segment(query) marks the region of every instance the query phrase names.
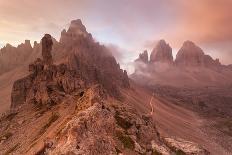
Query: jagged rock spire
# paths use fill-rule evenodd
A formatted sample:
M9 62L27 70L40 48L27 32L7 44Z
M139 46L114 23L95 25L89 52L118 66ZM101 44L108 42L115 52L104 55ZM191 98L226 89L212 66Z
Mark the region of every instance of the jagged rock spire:
M155 48L153 50L150 57L150 62L153 63L157 62L168 63L173 63L173 60L172 49L164 40L160 40L157 44Z
M148 63L148 54L147 50L144 50L144 52L139 54L139 58L135 60L136 62L139 61L146 63Z
M52 57L51 50L52 52L52 47L53 43L52 38L50 34L45 34L43 38L42 39L42 55L44 63L44 64L49 66L52 65L53 62Z

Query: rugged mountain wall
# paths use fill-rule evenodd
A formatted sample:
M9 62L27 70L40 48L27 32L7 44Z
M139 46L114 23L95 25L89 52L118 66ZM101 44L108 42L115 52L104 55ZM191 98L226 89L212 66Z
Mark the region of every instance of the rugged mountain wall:
M30 57L31 56L33 49L31 45L29 40L25 40L25 43L23 43L19 45L16 47L14 47L9 44L8 44L0 50L0 75L17 67L24 64L26 61L27 63L28 57Z
M194 143L186 141L182 139L162 138L156 128L155 123L150 115L136 111L133 102L139 100L135 94L131 99L120 91L137 92L131 89L127 73L121 69L113 56L108 51L105 47L94 41L91 35L87 32L79 19L71 22L70 28L66 31L62 32L60 43L54 43L52 37L46 33L42 40L42 58L37 58L34 62L29 65L30 74L22 79L15 81L12 91L12 97L11 112L4 115L0 119L0 154L34 154L38 155L49 154L84 154L88 155L97 154L105 155L114 154L168 154L180 153L209 155L208 151ZM53 52L57 52L56 57L52 57ZM57 59L54 64L54 59ZM56 46L52 49L55 44Z
M192 42L190 41L186 41L178 52L176 57L175 64L181 67L182 66L195 66L212 67L220 67L221 65L221 63L219 61L219 59L213 60L211 56L205 54L201 48L197 46Z
M140 62L140 61L144 63L148 63L149 62L148 57L148 53L146 49L143 53L139 54L139 57L134 61L136 62Z
M206 55L203 50L191 41L186 41L178 52L175 60L173 60L172 51L171 47L163 40L162 40L157 43L150 56L150 60L146 61L140 57L145 53L140 54L138 59L135 60L135 72L130 77L137 81L144 84L153 85L159 84L164 85L168 85L184 87L189 86L197 87L202 86L206 86L227 85L232 83L232 72L231 67L223 65L220 63L219 59L213 59L210 55Z
M127 72L122 70L115 59L105 47L95 42L90 34L89 35L79 19L75 21L72 21L70 27L66 33L62 32L60 48L53 52L64 53L66 54L59 58L65 58L60 65L53 65L53 61L51 53L53 44L51 35L46 34L42 40L42 53L43 59L38 58L35 62L29 65L29 70L31 73L26 77L15 82L13 86L11 108L15 108L24 103L31 103L40 105L47 104L54 104L59 103L63 93L70 93L74 92L78 89L96 84L100 84L107 90L109 94L119 99L120 95L119 88L129 88L130 84L128 79ZM56 94L49 93L52 91L56 92Z
M160 40L152 51L150 57L150 63L157 63L155 62L167 63L172 64L173 62L172 48L163 40Z

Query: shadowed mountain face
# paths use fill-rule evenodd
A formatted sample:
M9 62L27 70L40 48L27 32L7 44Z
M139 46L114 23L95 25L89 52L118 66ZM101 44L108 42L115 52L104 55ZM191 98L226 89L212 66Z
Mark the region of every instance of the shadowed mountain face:
M70 26L67 31L63 30L61 34L60 42L57 42L53 37L52 40L53 44L51 53L52 55L54 64L59 64L63 63L71 70L75 70L78 75L88 83L97 83L99 80L106 89L111 89L112 94L110 95L120 96L115 85L129 87L129 83L127 75L127 72L122 70L119 65L111 54L107 48L97 42L95 42L90 33L87 32L85 27L80 20L75 20L71 22ZM12 72L19 73L18 68L23 69L23 73L28 71L28 65L33 62L38 58L42 58L42 42L39 43L35 42L32 48L29 41L25 41L25 43L18 46L19 47L14 47L8 44L6 47L2 48L0 54L0 74L3 78L3 79L0 83L4 83L4 88L0 92L0 102L4 108L1 109L1 112L4 112L10 104L10 96L6 94L6 90L10 95L9 91L12 89L13 81L18 79L22 77L21 74L15 74L12 81L6 83L3 80L5 79L4 77L10 76Z
M19 47L14 47L9 44L8 44L0 50L0 75L17 67L20 65L26 64L25 63L28 59L33 50L32 46L31 45L29 40L25 40L25 42L17 46Z
M181 48L178 53L175 61L178 66L199 66L210 67L214 68L222 66L221 65L221 63L219 61L219 59L213 60L209 55L205 55L202 49L194 44L194 43L190 41L186 41Z
M214 60L211 56L205 54L202 49L190 41L186 41L178 52L175 60L173 61L172 51L171 47L162 40L160 40L152 52L149 61L145 61L139 57L135 62L135 73L130 76L138 82L145 83L149 85L157 85L155 84L168 85L182 87L188 86L195 87L224 85L232 84L232 71L230 66L226 66L221 64L218 59Z
M62 55L57 56L57 61L61 64L57 65L53 65L53 61L51 53L53 44L51 35L47 34L42 38L42 51L43 61L39 58L33 63L29 65L29 70L31 74L23 79L16 81L13 86L12 97L12 103L11 107L14 108L23 103L28 102L41 105L46 103L53 104L59 102L61 97L63 96L50 94L52 89L66 93L71 93L79 89L90 86L94 84L99 84L103 86L103 88L107 90L109 94L117 98L120 98L119 88L129 88L129 80L126 71L123 71L115 59L105 47L95 42L90 34L86 30L79 19L71 22L70 27L67 32L63 31L61 37L61 43L56 43L59 48L52 50Z
M168 63L172 64L173 62L172 50L170 46L163 40L160 40L156 46L151 53L150 58L150 63L162 62L163 63Z

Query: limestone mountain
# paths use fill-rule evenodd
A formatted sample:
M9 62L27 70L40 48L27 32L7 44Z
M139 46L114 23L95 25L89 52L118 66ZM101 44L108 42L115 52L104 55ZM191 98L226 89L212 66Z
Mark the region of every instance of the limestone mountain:
M146 108L145 100L144 96L150 96L149 92L141 91L142 89L129 80L126 71L123 71L115 59L105 47L94 41L91 35L87 31L79 19L71 22L70 28L66 31L62 31L60 42L55 43L50 35L46 33L42 40L41 45L42 58L38 57L36 60L29 64L29 72L26 76L15 81L12 89L11 98L11 109L0 118L0 154L34 154L38 155L51 154L85 154L89 155L96 154L106 155L113 154L166 154L168 155L181 153L184 154L196 154L209 155L208 151L196 143L179 138L164 137L159 133L152 115L148 115L149 108ZM51 53L57 53L55 57Z
M29 40L25 40L25 43L23 43L17 46L18 47L13 47L12 45L8 44L1 49L0 52L0 74L4 73L5 72L9 71L14 68L18 66L19 65L23 65L27 59L32 53L33 49L31 45Z
M179 66L197 66L212 67L216 67L221 65L221 63L219 61L219 59L213 60L211 56L205 54L201 48L197 46L192 42L190 41L186 41L178 52L176 58L175 63Z
M152 51L150 57L150 63L157 63L155 62L167 63L172 64L173 62L172 49L164 40L160 40Z
M143 53L139 54L139 55L138 59L134 60L138 62L140 61L144 63L148 63L149 59L148 61L148 53L146 49Z
M173 62L172 49L164 40L160 40L150 54L150 59L147 63L143 61L138 62L139 59L135 60L135 72L130 76L138 82L147 83L148 85L152 84L171 85L180 86L178 87L193 86L195 87L202 86L225 85L232 84L232 71L229 66L222 65L218 59L213 59L210 55L206 55L203 50L191 41L186 41L178 52L175 60Z

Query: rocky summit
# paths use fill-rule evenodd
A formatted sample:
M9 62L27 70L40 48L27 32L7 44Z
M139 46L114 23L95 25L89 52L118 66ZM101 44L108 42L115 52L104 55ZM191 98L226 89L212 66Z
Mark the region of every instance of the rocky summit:
M190 41L186 41L178 52L176 58L175 63L179 66L197 66L212 67L216 67L221 65L221 63L219 61L219 59L213 60L211 56L205 54L201 48L197 46L192 42Z
M140 54L138 59L135 60L135 72L130 77L138 82L154 84L169 85L181 87L185 87L188 86L192 87L213 86L218 85L225 86L231 84L232 71L229 65L227 66L220 63L219 59L214 59L209 55L205 54L205 52L198 46L194 43L190 41L185 41L180 49L177 54L175 60L173 60L172 51L171 47L163 40L160 40L152 51L150 56L150 60L146 61L142 61L143 54Z
M148 61L148 53L146 49L143 53L139 54L139 58L136 59L135 62L139 62L148 63L149 59Z
M172 49L164 40L160 40L152 51L150 57L150 62L153 63L159 62L164 63L168 63L172 64L173 62Z
M60 42L56 42L50 34L45 34L40 44L35 44L35 46L41 46L42 58L38 57L33 62L29 64L28 75L14 82L11 95L11 110L0 118L0 154L33 154L38 155L55 154L59 155L68 154L77 155L84 154L88 155L97 154L101 155L118 154L165 154L169 155L174 154L197 154L208 155L209 151L195 143L179 138L164 137L157 129L156 123L151 115L144 108L146 105L144 95L141 96L139 88L128 79L127 72L121 69L115 58L111 55L106 47L94 41L91 34L87 33L86 29L80 20L71 21L70 29L62 31ZM145 61L148 59L146 53L140 57Z
M0 75L13 69L21 65L25 64L26 61L27 63L27 59L32 53L33 49L31 45L29 40L25 40L25 43L23 43L17 46L18 47L13 47L12 45L8 44L1 49L0 50Z

